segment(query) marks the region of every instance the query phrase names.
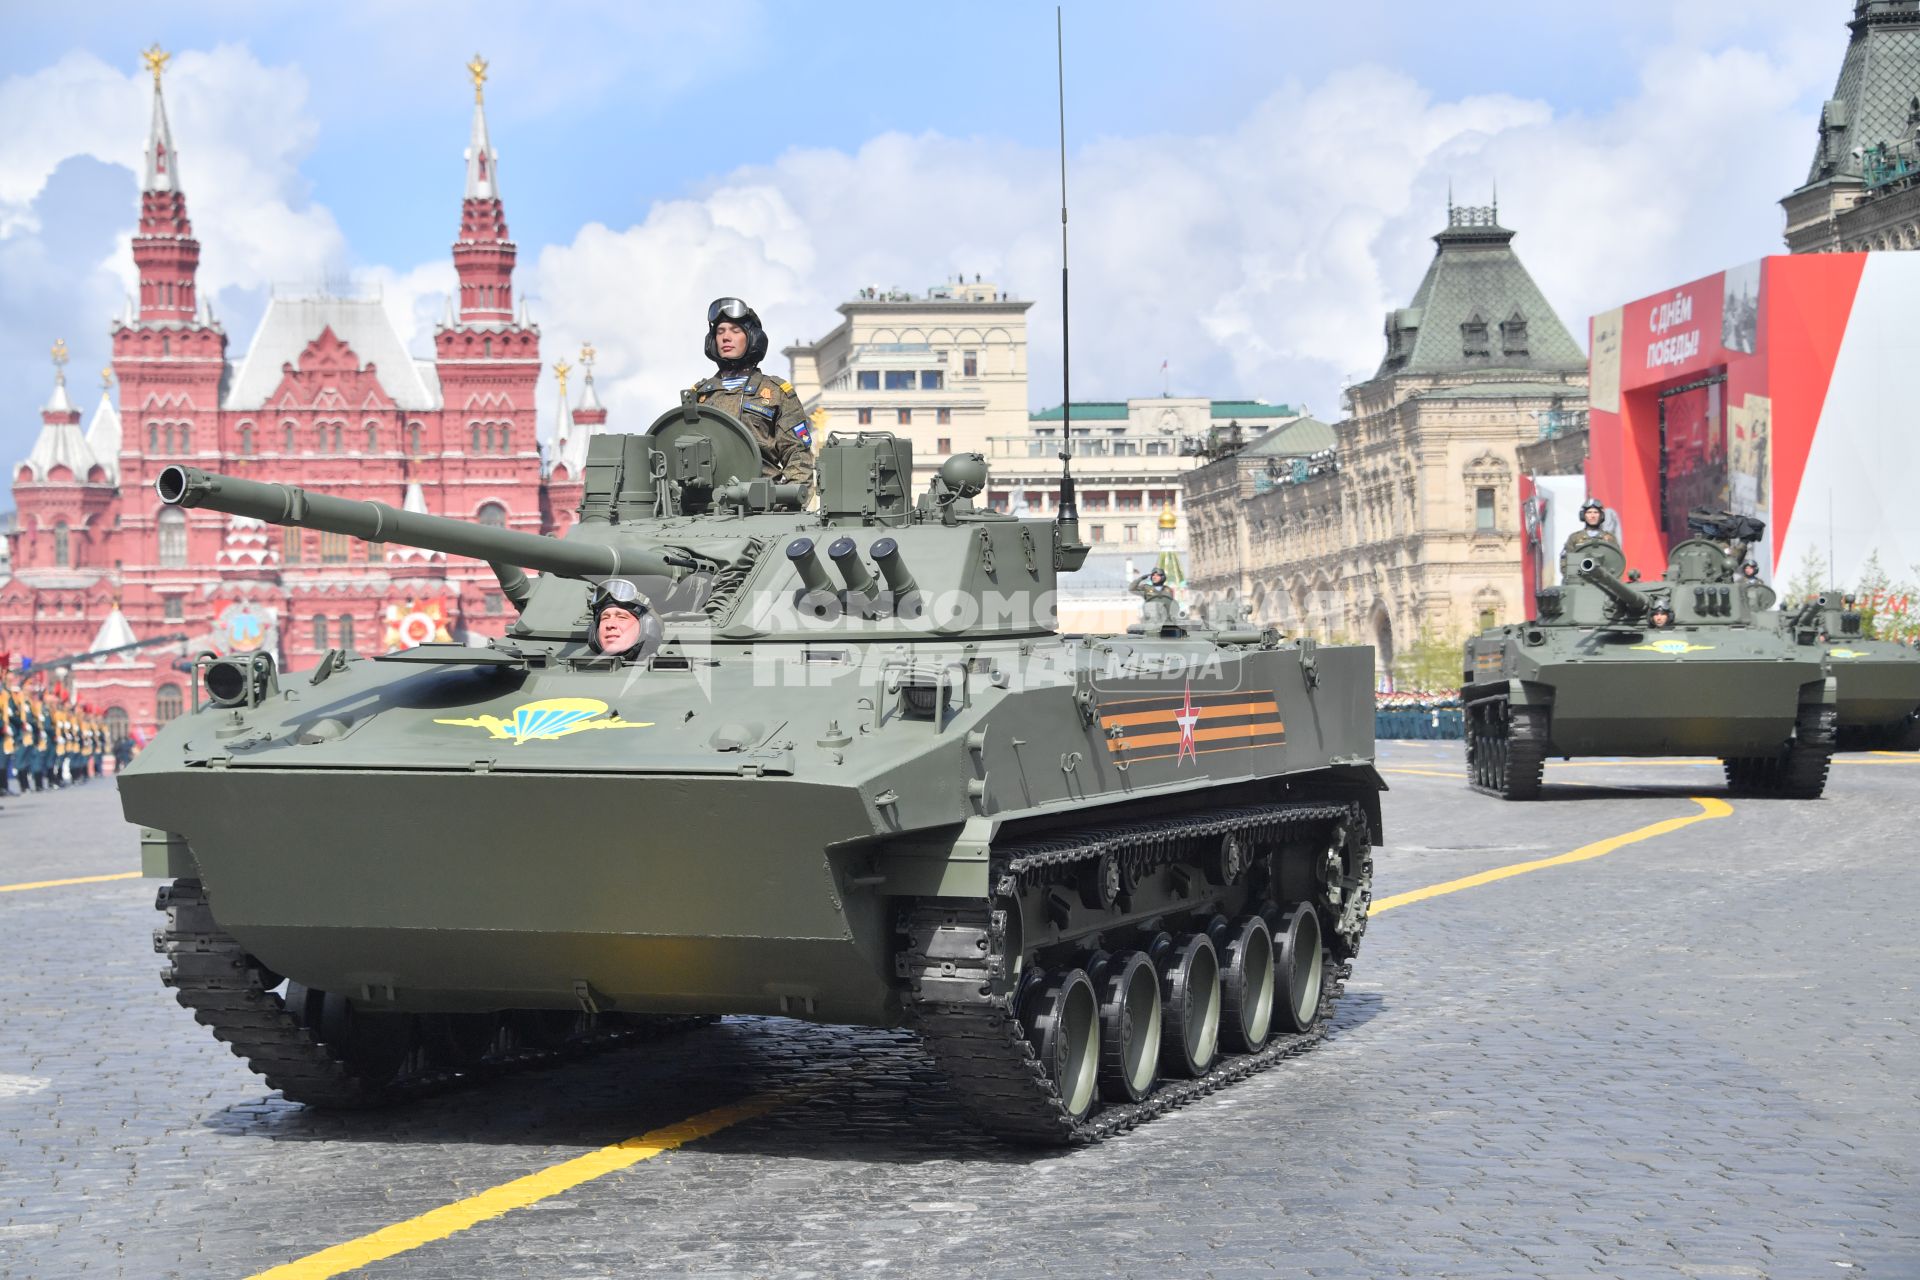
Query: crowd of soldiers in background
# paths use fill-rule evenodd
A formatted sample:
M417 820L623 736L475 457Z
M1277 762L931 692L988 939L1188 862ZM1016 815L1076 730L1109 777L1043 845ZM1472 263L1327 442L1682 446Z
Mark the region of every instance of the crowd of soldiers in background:
M132 756L133 742L129 739L115 740L105 717L74 703L60 685L37 689L7 673L0 673L0 795L51 790L104 776L106 758L111 755L122 768Z

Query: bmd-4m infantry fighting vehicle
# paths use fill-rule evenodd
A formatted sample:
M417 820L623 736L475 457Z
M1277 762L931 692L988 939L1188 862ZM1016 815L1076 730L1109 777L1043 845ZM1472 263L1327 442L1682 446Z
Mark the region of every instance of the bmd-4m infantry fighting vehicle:
M1862 616L1851 597L1834 588L1810 599L1799 609L1778 614L1783 629L1798 642L1824 654L1836 683L1836 746L1842 750L1920 750L1920 652L1895 642L1867 638L1863 633Z
M169 878L157 940L179 1000L290 1099L349 1108L414 1096L465 1076L718 1014L756 1014L917 1029L966 1108L1000 1136L1050 1145L1098 1138L1282 1059L1317 1037L1365 930L1381 785L1373 766L1371 650L1282 643L1274 632L1191 627L1165 610L1123 636L1066 637L1056 631L1055 578L1084 561L1068 482L1058 521L1022 520L976 507L987 473L977 454L951 458L916 503L909 443L886 434L831 437L819 451L820 510L801 512L802 488L764 481L748 430L714 409L684 402L641 434L594 439L579 524L554 540L170 466L158 481L166 503L429 548L490 560L520 615L502 641L423 646L288 677L267 657L202 659L195 712L168 725L122 777L125 814L143 827L147 873ZM606 657L587 642L591 607L627 580L651 606L640 660Z
M1546 757L1703 755L1723 758L1729 785L1736 791L1809 798L1822 794L1833 749L1835 690L1821 654L1786 637L1747 586L1733 580L1739 558L1720 543L1743 549L1765 529L1751 518L1696 510L1688 522L1697 535L1673 546L1664 578L1650 583L1621 581L1624 557L1612 543L1595 541L1562 553L1561 585L1537 590L1535 619L1482 632L1466 646L1462 694L1467 713L1468 776L1473 788L1510 799L1537 798Z

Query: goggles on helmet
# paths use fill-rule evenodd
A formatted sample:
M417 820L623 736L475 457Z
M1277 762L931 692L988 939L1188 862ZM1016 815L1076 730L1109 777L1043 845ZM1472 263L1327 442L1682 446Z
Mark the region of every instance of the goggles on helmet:
M751 308L742 300L736 297L718 298L710 304L707 315L709 326L717 325L723 318L738 321L751 314Z
M609 607L617 607L639 616L647 610L647 605L639 589L630 580L616 578L606 580L595 589L592 605L595 615Z

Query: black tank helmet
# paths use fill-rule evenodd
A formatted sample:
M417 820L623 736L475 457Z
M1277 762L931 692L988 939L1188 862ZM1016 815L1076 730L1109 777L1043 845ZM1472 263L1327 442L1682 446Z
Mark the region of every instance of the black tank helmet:
M1589 497L1579 508L1579 517L1584 523L1584 515L1589 509L1600 511L1604 522L1606 511L1604 504L1595 498Z
M598 635L602 613L611 608L617 608L632 614L640 625L635 643L615 656L637 656L647 651L650 643L656 642L661 630L660 624L651 611L644 595L632 581L622 578L613 578L605 581L594 589L590 603L589 646L597 652L602 652Z
M757 367L766 354L768 346L768 338L759 318L752 308L742 300L734 297L724 297L711 302L707 313L708 325L704 350L707 358L723 368L740 368ZM735 360L724 360L719 353L716 337L717 327L722 320L730 321L742 327L748 338L748 349L744 356Z

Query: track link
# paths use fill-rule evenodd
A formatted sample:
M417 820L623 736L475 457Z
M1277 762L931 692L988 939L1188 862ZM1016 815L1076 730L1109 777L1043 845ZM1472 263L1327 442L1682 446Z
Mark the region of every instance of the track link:
M1799 710L1793 739L1774 757L1726 758L1723 763L1729 789L1739 793L1777 796L1783 798L1816 799L1823 795L1836 742L1835 708L1824 704L1805 704Z
M995 904L925 900L904 912L898 928L908 938L901 965L908 978L911 1022L966 1107L990 1131L1008 1141L1045 1146L1084 1145L1120 1133L1307 1051L1325 1037L1328 1020L1349 976L1371 900L1371 854L1366 817L1357 805L1282 803L1217 810L1122 828L1028 842L995 852ZM1213 1068L1195 1079L1164 1079L1139 1103L1106 1105L1080 1119L1070 1115L1057 1088L1020 1024L1016 1006L1022 989L1011 978L1006 906L1023 885L1057 882L1106 857L1121 858L1131 879L1168 864L1195 861L1206 843L1234 833L1252 846L1338 828L1343 824L1357 848L1335 901L1318 903L1327 940L1319 1015L1310 1031L1277 1034L1260 1052L1223 1055Z
M558 1045L536 1045L503 1029L489 1045L455 1064L429 1033L431 1015L374 1014L386 1024L385 1054L369 1054L336 1027L330 1040L326 1020L301 1016L276 989L281 982L217 925L200 881L179 880L158 890L156 907L166 914L166 924L154 933L154 949L169 961L160 976L182 1005L289 1100L327 1108L365 1109L414 1100L508 1072L551 1064L588 1053L659 1038L711 1022L711 1017L667 1017L639 1020L584 1017L578 1031Z
M1548 724L1545 709L1534 707L1512 707L1505 697L1485 700L1469 708L1466 741L1468 779L1472 790L1510 800L1538 799L1548 747Z

